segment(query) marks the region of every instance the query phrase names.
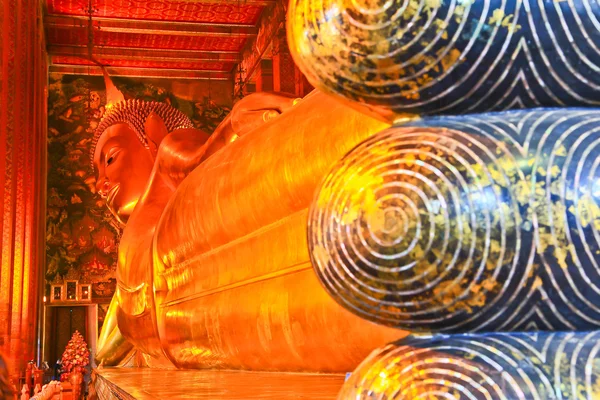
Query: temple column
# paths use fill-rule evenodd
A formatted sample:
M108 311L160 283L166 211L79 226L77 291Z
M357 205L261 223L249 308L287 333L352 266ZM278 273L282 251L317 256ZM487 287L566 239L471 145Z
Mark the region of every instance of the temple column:
M1 66L0 71L0 189L2 193L0 201L0 352L9 360L14 372L24 369L26 362L35 358L38 315L40 310L45 248L46 135L47 62L43 34L40 3L36 0L1 0L0 5L0 26L2 33L0 41Z

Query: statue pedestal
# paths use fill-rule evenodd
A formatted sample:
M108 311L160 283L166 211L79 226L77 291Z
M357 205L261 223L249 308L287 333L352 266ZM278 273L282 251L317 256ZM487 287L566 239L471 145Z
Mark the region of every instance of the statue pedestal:
M173 400L193 398L198 399L218 399L222 400L235 399L275 399L280 400L304 398L314 400L335 400L344 380L344 375L286 373L206 370L165 370L145 368L104 368L96 371L95 389L100 400L119 398L124 399L169 399Z

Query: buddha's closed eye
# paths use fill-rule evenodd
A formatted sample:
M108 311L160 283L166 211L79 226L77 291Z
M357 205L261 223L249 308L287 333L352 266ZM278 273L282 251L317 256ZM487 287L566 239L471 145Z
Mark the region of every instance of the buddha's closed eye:
M106 160L106 164L107 166L112 164L115 160L120 150L115 150L117 151L110 151L107 156Z

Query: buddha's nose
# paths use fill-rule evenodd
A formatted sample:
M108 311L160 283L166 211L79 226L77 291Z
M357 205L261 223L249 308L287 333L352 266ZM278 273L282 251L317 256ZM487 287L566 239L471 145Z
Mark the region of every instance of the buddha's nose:
M106 198L109 190L109 183L106 179L102 179L104 180L99 181L97 187L97 193L104 199Z

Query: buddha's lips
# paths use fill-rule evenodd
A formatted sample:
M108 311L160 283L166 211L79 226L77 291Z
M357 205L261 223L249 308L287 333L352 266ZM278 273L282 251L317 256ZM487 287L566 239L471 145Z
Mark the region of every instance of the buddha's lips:
M112 207L112 203L119 190L120 186L120 184L118 184L116 185L110 189L107 195L106 202L110 207Z

